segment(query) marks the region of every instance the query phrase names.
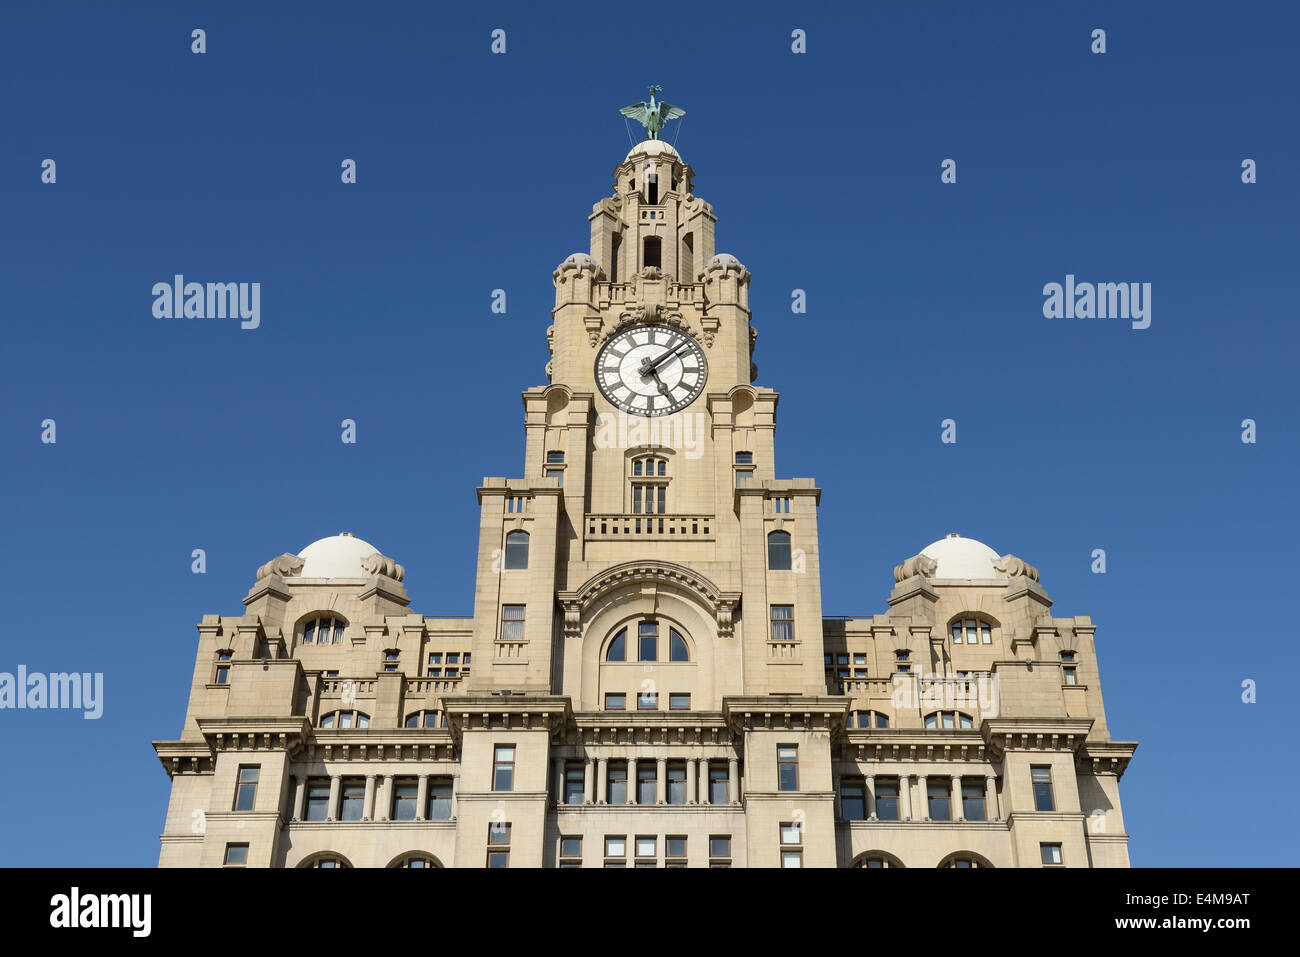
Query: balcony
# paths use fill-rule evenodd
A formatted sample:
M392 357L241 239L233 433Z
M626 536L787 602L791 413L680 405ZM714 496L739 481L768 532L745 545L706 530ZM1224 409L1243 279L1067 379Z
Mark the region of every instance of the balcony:
M584 519L585 541L616 541L625 540L648 541L713 541L713 528L715 517L711 515L612 514L589 514Z

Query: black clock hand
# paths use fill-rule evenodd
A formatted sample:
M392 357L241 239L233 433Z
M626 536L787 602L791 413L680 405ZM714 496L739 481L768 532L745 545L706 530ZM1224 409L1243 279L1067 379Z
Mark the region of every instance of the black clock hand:
M669 390L656 371L652 369L650 373L657 384L659 391L666 397L671 398Z
M683 347L687 344L686 341L682 341L673 348L668 349L656 359L652 361L648 359L644 360L642 365L641 374L644 375L651 373L670 358L677 355Z

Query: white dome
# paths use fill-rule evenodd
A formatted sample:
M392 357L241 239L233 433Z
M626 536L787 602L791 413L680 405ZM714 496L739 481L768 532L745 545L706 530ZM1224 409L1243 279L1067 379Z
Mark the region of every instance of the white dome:
M597 262L589 254L582 252L576 252L566 257L561 266L573 264L578 267L586 267L599 268Z
M1000 577L993 565L1002 557L990 547L979 541L962 537L954 533L925 547L920 553L938 563L934 574L928 577L939 579L994 579Z
M377 548L346 531L336 535L318 540L305 547L297 556L305 561L299 577L308 578L367 578L361 564L364 559L378 552Z
M625 163L634 155L640 154L651 156L657 156L662 155L672 157L680 160L680 156L673 146L662 140L646 140L638 144L631 149L625 158Z

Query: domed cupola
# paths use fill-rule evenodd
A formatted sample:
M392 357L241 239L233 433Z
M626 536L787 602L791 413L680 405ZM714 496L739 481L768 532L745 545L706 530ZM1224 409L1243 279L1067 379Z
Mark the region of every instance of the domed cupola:
M342 532L337 535L318 540L303 548L297 555L303 562L303 566L297 577L323 579L365 579L369 574L363 567L363 561L379 551L376 547L348 532Z

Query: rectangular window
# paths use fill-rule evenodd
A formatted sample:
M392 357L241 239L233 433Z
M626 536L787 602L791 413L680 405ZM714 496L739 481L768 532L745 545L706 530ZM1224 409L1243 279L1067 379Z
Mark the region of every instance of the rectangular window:
M637 803L643 805L653 805L656 799L657 783L657 769L654 763L643 760L637 763Z
M729 801L729 769L727 764L722 762L710 762L708 768L709 790L709 800L712 805L726 805Z
M308 780L304 814L306 821L325 821L328 815L330 796L330 782L328 778L313 778Z
M753 465L753 452L735 452L735 464L740 465Z
M622 858L626 856L626 838L622 835L617 836L606 836L604 852L606 858Z
M639 660L652 662L657 661L657 648L658 626L657 622L651 621L640 622L638 631L639 639Z
M239 766L238 771L238 779L236 796L233 811L250 811L254 809L259 773L259 766Z
M225 685L229 683L229 666L225 665L218 665L216 669L216 674L215 683L219 685Z
M363 816L365 792L365 783L364 778L356 777L342 778L341 787L341 798L340 821L360 821Z
M876 818L882 821L890 820L895 821L899 820L899 784L897 780L883 780L876 778L875 805Z
M686 803L687 768L684 762L670 762L666 767L667 781L667 803L671 805L682 805Z
M511 823L495 821L489 824L488 845L510 845Z
M487 868L509 868L509 849L503 849L495 848L489 850L487 856Z
M1064 666L1063 669L1064 683L1067 685L1077 685L1077 674L1075 666Z
M801 844L801 829L799 825L792 822L784 822L780 824L780 843L784 845L797 845Z
M582 804L584 798L585 768L581 762L568 762L565 766L564 797L564 803L574 805Z
M657 856L657 838L653 836L637 836L635 840L635 853L638 858L651 857Z
M670 693L670 710L690 710L690 693Z
M524 641L525 605L510 604L502 607L502 618L501 641Z
M430 821L450 821L452 814L452 780L448 778L432 778L429 783L427 817Z
M615 764L611 762L608 767L607 796L608 803L612 805L622 805L627 803L627 769L626 764Z
M563 464L565 461L565 452L553 450L546 453L546 464Z
M638 695L638 710L657 710L657 692L643 692Z
M442 653L430 653L428 656L428 665L439 665L442 661Z
M844 821L866 820L866 809L864 791L865 783L863 778L851 777L842 778L840 793L841 797L841 811Z
M1041 860L1044 865L1058 865L1062 864L1061 844L1057 843L1040 843Z
M794 642L793 619L793 605L771 605L771 636L773 641ZM847 660L847 656L843 656Z
M936 779L927 779L928 816L933 821L947 821L951 819L950 796L950 787L947 781Z
M513 791L513 777L515 754L515 749L513 745L499 745L495 747L493 771L493 782L492 791Z
M687 837L678 835L670 835L665 838L665 853L668 858L685 858L687 855Z
M778 791L798 791L798 773L797 746L779 746L777 755Z
M549 478L553 478L557 480L560 487L563 487L564 469L547 469L545 472L545 477Z
M1036 811L1054 811L1054 799L1051 778L1051 769L1047 766L1032 766L1031 775Z
M709 839L710 867L729 867L731 852L731 836L717 835L712 835Z
M582 854L582 836L562 836L560 849L561 857L566 858L580 859Z
M605 710L625 710L626 706L626 695L622 693L607 693L605 696Z
M962 782L963 817L970 821L986 821L984 784L980 783L972 783Z
M247 863L249 845L246 843L228 843L225 849L224 866L245 866Z
M413 778L396 778L394 782L394 788L392 808L392 821L406 821L415 820L418 794L418 781Z
M802 868L802 851L797 849L792 850L786 849L781 849L781 868Z

